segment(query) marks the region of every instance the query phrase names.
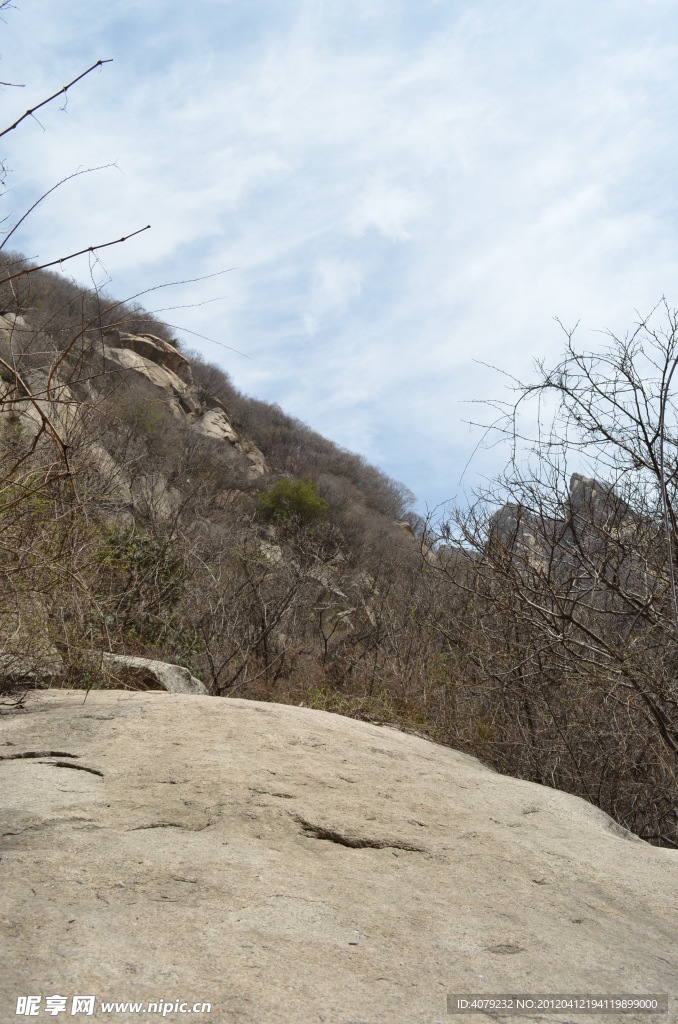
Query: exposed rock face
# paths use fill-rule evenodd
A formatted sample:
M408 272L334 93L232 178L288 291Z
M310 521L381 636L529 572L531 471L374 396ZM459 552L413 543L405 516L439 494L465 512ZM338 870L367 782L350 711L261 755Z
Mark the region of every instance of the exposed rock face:
M185 694L207 694L207 690L203 683L195 677L184 667L152 659L103 652L103 662L113 679L134 689L153 689L160 688L172 693Z
M205 410L196 427L205 435L216 438L220 440L227 440L234 443L238 440L237 435L230 423L224 411L219 408Z
M145 693L49 691L32 698L25 711L0 719L0 851L6 879L0 923L0 1002L5 1020L13 1019L19 994L64 994L96 995L95 1019L105 1019L99 1000L210 1002L212 1010L196 1018L214 1024L350 1024L431 1024L447 1020L447 993L671 993L670 1013L660 1019L675 1024L678 969L678 851L654 848L628 835L601 812L573 796L495 774L473 759L421 739L317 711L244 701ZM648 1015L582 1016L589 1024L648 1023ZM581 1020L575 1013L545 1016L555 1024ZM504 1022L538 1019L501 1014ZM165 1021L187 1020L172 1008Z
M592 478L585 477L577 473L573 473L570 480L570 502L574 510L591 509L595 508L601 510L615 502L614 489L609 485L604 484Z
M539 514L513 503L505 504L491 519L491 539L513 553L527 566L540 570L554 560L570 566L579 560L579 549L583 540L589 557L595 557L597 548L603 549L607 537L632 536L635 526L634 518L625 502L617 495L611 486L575 473L570 480L569 494L558 516Z
M49 383L49 374L43 370L23 369L21 377L25 387L16 386L14 381L7 381L1 391L3 399L12 395L13 400L2 413L2 423L21 423L31 436L36 436L46 416L64 439L75 442L81 423L78 413L78 403L69 388L60 381L56 374ZM27 398L25 388L29 388L32 398Z
M114 330L107 333L104 337L105 342L116 349L131 350L175 374L187 385L193 385L193 378L189 362L176 348L167 342L151 334L144 334L138 335Z
M185 422L200 434L233 445L246 462L250 478L254 479L269 472L262 452L250 441L240 438L230 423L227 411L219 400L194 386L190 365L185 357L171 345L152 335L133 335L114 330L104 335L103 360L110 371L111 364L122 371L134 371L144 382L158 390L157 398L170 409L176 418Z
M106 369L110 373L111 369L119 369L123 371L133 371L166 394L159 397L169 400L169 405L176 417L181 418L182 414L180 400L188 391L189 387L181 378L170 369L161 365L128 347L116 347L105 345L104 352ZM130 381L135 379L128 374L126 378Z
M250 478L254 479L268 474L269 470L263 454L251 440L242 440L237 443L238 450L245 456L250 465Z
M12 368L19 363L24 352L28 350L35 335L35 331L30 327L22 316L13 313L5 312L0 315L0 358ZM5 377L6 369L0 366L0 379Z
M0 396L12 393L13 400L0 415L0 429L19 426L32 438L42 429L45 416L73 452L74 465L81 479L84 473L97 489L102 501L111 501L120 506L134 504L134 491L148 503L148 484L137 480L135 488L125 470L114 462L104 447L91 437L80 398L54 373L50 378L46 368L22 366L22 379L34 397L29 400L11 370L40 338L39 349L51 343L17 315L0 315L0 361ZM239 437L230 422L227 411L220 401L194 385L189 361L168 342L149 334L135 335L117 330L109 330L90 350L95 381L100 371L107 382L117 381L125 389L116 396L124 400L144 400L169 410L177 420L185 423L198 434L227 443L233 452L234 464L240 464L251 480L266 475L269 470L262 452L249 440ZM176 503L165 494L163 501L170 516ZM151 499L158 489L155 482L151 484Z

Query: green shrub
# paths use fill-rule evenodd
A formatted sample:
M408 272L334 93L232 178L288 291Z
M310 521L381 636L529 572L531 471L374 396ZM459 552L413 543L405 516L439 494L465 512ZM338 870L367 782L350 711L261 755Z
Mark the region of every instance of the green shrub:
M112 630L131 644L165 641L176 632L173 611L181 599L186 581L186 569L171 540L157 540L132 527L121 529L108 526L104 543L95 556L99 571L97 594L98 607L107 614L106 622Z
M121 411L122 419L136 430L151 435L157 434L163 423L163 412L160 406L147 399L139 397L125 404Z
M304 526L327 519L329 508L328 503L318 495L316 485L308 476L302 480L298 479L292 480L286 479L280 480L257 496L256 502L259 515L267 523L281 524L294 523Z

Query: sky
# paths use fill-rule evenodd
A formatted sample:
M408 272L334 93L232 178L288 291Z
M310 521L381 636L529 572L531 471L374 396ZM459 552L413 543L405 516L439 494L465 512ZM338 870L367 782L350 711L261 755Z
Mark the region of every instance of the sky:
M605 328L622 334L663 297L678 307L678 0L321 0L64 0L16 0L0 21L0 79L25 86L0 88L4 125L100 59L113 59L2 140L10 187L2 212L10 225L45 191L77 170L104 167L65 183L36 209L12 238L11 246L42 263L151 225L151 230L102 252L94 267L83 257L62 270L85 284L93 278L119 299L174 281L205 279L149 292L143 302L172 324L182 344L225 368L240 391L274 403L337 443L363 456L414 491L420 512L449 499L467 500L479 484L501 471L508 452L472 424L492 419L482 402L509 396L503 372L532 380L534 360L556 363L563 349L562 324L575 325L583 348L599 348Z

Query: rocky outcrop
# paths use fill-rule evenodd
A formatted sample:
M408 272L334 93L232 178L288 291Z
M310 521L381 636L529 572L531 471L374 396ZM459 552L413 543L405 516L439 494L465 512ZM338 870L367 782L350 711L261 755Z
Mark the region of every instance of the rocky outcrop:
M216 407L211 409L205 409L196 424L196 428L206 436L215 438L219 440L227 440L235 444L238 439L237 435L230 423L224 410Z
M148 389L149 384L158 391L155 396L178 419L203 436L228 443L233 446L246 463L248 476L253 480L269 472L263 453L250 441L239 436L230 422L227 411L220 401L194 385L189 362L175 347L152 335L135 335L114 330L104 334L102 356L108 372L113 367L126 372L126 380L135 388L134 379L128 371L133 371Z
M582 549L586 551L586 559L593 560L604 549L610 539L632 538L637 523L628 506L616 493L613 487L576 473L571 476L568 496L559 507L553 501L553 509L540 511L512 503L505 504L490 520L490 541L516 556L526 567L530 566L538 571L557 563L571 567L573 560L581 562Z
M249 473L251 480L269 474L269 469L263 454L251 440L246 439L237 441L237 448L247 460L250 466Z
M0 719L0 852L6 880L0 922L0 1006L5 1020L13 1019L20 994L64 995L93 994L96 1000L94 1019L104 1018L100 1000L169 1002L164 1021L186 1021L174 1000L212 1005L198 1020L244 1024L349 1024L427 1024L447 1020L448 993L670 993L671 1008L661 1021L676 1023L678 852L652 847L629 835L595 807L563 793L494 773L472 758L416 737L317 711L238 700L145 693L46 691L29 700L25 711ZM648 1015L586 1014L588 1024L611 1024L618 1020L647 1024ZM572 1012L545 1016L555 1024L579 1020ZM538 1019L501 1013L505 1023Z
M30 350L35 338L35 332L21 315L8 312L0 313L0 359L12 369L20 363L26 352ZM7 367L0 366L0 380L7 379Z
M194 384L189 362L174 346L150 334L137 335L113 329L91 346L88 356L92 363L93 382L104 378L109 386L117 382L124 390L115 393L124 408L126 402L146 401L157 409L166 409L178 420L200 435L228 444L233 451L234 462L240 464L251 480L268 474L269 470L262 452L251 441L236 434L223 403ZM115 465L103 445L90 437L83 411L95 397L78 395L55 374L50 376L47 369L23 367L22 380L31 394L30 398L11 370L36 340L36 331L21 317L5 314L0 319L0 397L12 397L0 414L0 425L19 426L31 436L36 436L46 420L52 424L73 455L79 476L86 471L92 480L100 468L96 485L102 499L129 506L133 501L133 486L125 471ZM40 334L41 346L49 344Z
M134 351L142 357L159 365L177 376L188 386L193 385L193 378L189 362L179 351L176 347L161 339L151 334L135 334L124 332L114 329L104 334L104 341L112 348Z
M128 505L133 502L132 482L123 471L116 469L104 447L89 436L83 409L97 401L96 390L98 380L105 380L109 388L117 383L116 399L124 407L126 402L147 401L157 409L166 409L179 421L202 436L228 444L232 450L235 464L239 463L251 480L268 474L269 470L262 452L248 439L240 437L231 424L227 411L221 402L194 384L189 360L171 344L151 334L134 334L115 329L108 330L102 338L92 339L86 358L91 361L92 384L86 396L76 393L60 379L58 372L50 376L48 369L22 364L22 357L36 347L36 338L40 339L39 349L51 343L20 316L0 315L0 397L11 397L0 414L0 425L21 426L31 436L36 436L47 419L55 427L60 437L74 453L86 449L84 459L75 453L78 473L95 471L98 465L101 469L99 487L102 499ZM30 394L30 398L12 370L17 365L22 365L22 380Z
M582 511L595 510L601 512L618 502L613 487L603 483L593 478L586 477L575 472L570 479L570 505L574 511Z
M207 695L207 690L204 684L190 673L188 668L156 660L103 652L103 664L110 685L119 686L136 690L143 689L163 689L171 693Z
M189 392L189 386L169 368L161 365L129 348L106 345L103 350L105 372L110 375L112 371L118 370L123 371L119 376L134 390L138 392L140 383L144 379L163 393L156 398L163 399L176 417L181 419L183 411L180 402L181 398Z

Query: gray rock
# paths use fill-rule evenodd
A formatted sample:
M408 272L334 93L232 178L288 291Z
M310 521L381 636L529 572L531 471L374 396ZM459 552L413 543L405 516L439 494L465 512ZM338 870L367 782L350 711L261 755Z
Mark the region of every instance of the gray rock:
M106 1019L98 1000L210 1002L212 1010L196 1018L210 1024L432 1024L461 1019L447 1015L447 993L670 993L673 997L662 1024L675 1024L678 986L678 851L659 849L632 838L592 805L557 791L497 775L472 758L419 738L318 711L239 700L124 692L42 691L31 697L24 712L0 718L0 852L5 883L0 916L0 1005L3 1020L14 1019L18 995L37 993L71 996L92 993L98 1001L94 1019ZM648 1022L648 1015L545 1015L554 1024ZM175 1022L191 1019L172 1008L162 1019ZM500 1014L506 1024L537 1019Z
M182 419L184 415L178 400L189 390L189 385L171 369L169 365L165 365L144 355L125 343L125 337L121 338L117 348L113 343L119 339L109 333L105 337L106 344L103 350L105 370L109 373L114 369L122 372L121 376L125 379L132 391L138 394L149 393L148 388L143 386L144 379L155 388L160 389L160 395L167 403L173 413ZM136 338L130 334L129 338Z
M114 368L124 374L127 386L137 395L149 390L157 389L156 396L178 420L185 422L197 433L209 438L226 442L235 447L240 454L249 479L253 480L268 474L269 470L263 454L251 440L239 438L231 423L223 403L193 385L192 372L186 358L169 344L151 335L126 334L116 329L107 332L104 337L104 364L108 373Z
M580 510L590 513L604 508L608 505L618 503L614 489L611 485L599 481L594 478L585 477L577 473L573 473L570 480L570 503L573 509Z
M185 413L196 415L200 413L201 409L201 403L195 395L189 392L179 395L179 404Z
M193 383L191 368L188 360L171 344L151 334L132 334L113 329L105 334L104 339L107 344L132 350L143 357L152 361L172 372L188 385Z
M195 429L206 436L215 438L219 440L227 440L232 443L237 442L237 435L230 423L225 413L220 408L215 408L206 410L201 418L197 419L194 424Z
M205 685L184 667L156 660L103 652L103 663L113 680L133 689L151 689L160 688L172 693L183 694L208 694Z
M22 316L7 312L0 314L0 358L12 368L19 364L26 350L30 349L32 341L34 341L37 332L27 324ZM13 375L10 370L8 379L12 379ZM5 376L4 367L1 376Z
M250 464L248 475L252 480L268 474L269 470L263 454L257 446L251 440L242 440L237 443L238 450L243 454Z

